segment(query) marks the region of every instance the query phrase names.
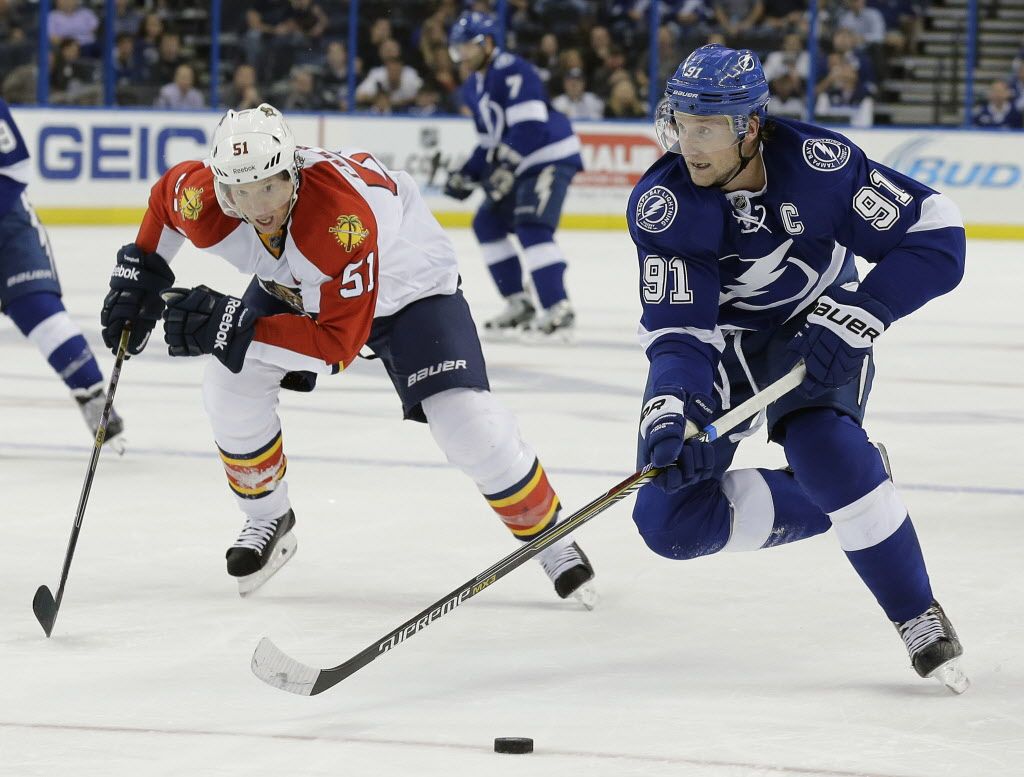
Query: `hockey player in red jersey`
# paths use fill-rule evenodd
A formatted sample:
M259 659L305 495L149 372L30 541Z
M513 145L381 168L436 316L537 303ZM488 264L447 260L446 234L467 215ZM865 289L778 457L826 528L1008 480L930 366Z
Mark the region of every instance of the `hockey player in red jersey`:
M426 423L449 461L468 475L515 537L527 542L556 524L560 503L537 457L521 437L514 416L490 394L484 359L470 312L460 289L454 246L428 210L413 180L406 173L387 170L368 152L298 147L280 112L265 103L255 109L227 113L216 128L208 161L186 161L168 170L152 189L147 212L134 242L120 249L101 316L105 343L113 348L126 322L131 324L129 353L141 352L161 315L170 356L211 355L203 383L204 402L229 484L246 519L241 533L227 553L227 567L244 595L258 587L295 553L294 516L288 496L281 422L276 411L280 388L311 391L319 374L336 374L352 364L365 344L382 361L402 402L405 418ZM185 241L222 257L253 279L240 299L204 287L176 288L169 263ZM561 598L574 595L590 606L593 569L577 544L563 538L537 556Z

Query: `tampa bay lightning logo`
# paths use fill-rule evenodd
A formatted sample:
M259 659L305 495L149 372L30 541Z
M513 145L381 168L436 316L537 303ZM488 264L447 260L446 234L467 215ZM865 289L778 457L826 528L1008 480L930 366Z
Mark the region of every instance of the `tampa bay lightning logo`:
M754 311L764 310L783 306L804 298L815 285L819 278L819 273L797 257L789 256L789 251L794 242L791 237L766 256L748 259L733 255L721 258L723 262L738 261L749 265L746 270L738 274L733 283L724 283L719 299L719 304L731 303L736 308ZM802 272L803 278L799 279L799 273L789 273L792 277L787 281L779 281L791 266ZM796 291L792 288L794 280L803 287Z
M642 195L639 199L636 210L636 222L638 226L648 232L657 233L666 230L673 222L678 210L677 201L674 194L668 189L660 185L653 187Z
M851 152L849 146L837 140L829 138L812 138L805 141L803 145L803 155L808 165L814 169L824 171L837 171L844 167L850 158Z

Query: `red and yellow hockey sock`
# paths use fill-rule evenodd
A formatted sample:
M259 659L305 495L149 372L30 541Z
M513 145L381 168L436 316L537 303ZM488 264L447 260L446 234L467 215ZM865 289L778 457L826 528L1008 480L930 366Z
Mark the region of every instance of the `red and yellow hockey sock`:
M283 443L280 430L270 442L253 452L242 454L228 452L218 446L230 487L237 496L244 499L258 499L270 493L286 472L287 460L283 453Z
M484 495L488 502L513 534L524 541L531 539L552 525L560 507L559 499L550 484L539 459L535 459L532 467L526 476L511 486L497 493Z

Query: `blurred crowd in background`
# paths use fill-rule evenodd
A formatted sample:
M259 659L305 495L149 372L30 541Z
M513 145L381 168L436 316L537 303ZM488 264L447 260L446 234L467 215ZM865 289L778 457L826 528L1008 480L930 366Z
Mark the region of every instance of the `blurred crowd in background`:
M223 0L219 42L221 63L216 105L210 106L210 5L189 0L116 0L113 56L114 104L172 109L248 108L267 100L285 111L345 111L422 116L463 112L457 88L465 76L449 59L447 32L462 10L495 11L489 0L360 0L356 56L349 58L349 2L322 0ZM875 124L874 107L885 82L917 48L925 0L823 0L819 6L817 47L809 47L808 0L676 0L660 3L660 21L652 48L649 0L508 0L504 47L530 59L545 80L553 105L574 119L634 119L650 115L651 97L663 91L665 80L692 49L709 41L754 50L761 56L774 97L770 110L776 114L807 118L810 101L817 119L838 119L860 127ZM104 3L85 0L54 0L45 26L49 42L49 103L92 105L103 102ZM23 0L0 0L0 59L3 95L10 103L36 103L39 14L37 5ZM1024 109L1024 59L1018 55L1006 77L986 85L974 114L977 125L1020 128ZM657 47L657 76L651 84L649 51ZM349 67L354 67L354 105L349 105ZM813 95L808 99L808 79L813 79Z

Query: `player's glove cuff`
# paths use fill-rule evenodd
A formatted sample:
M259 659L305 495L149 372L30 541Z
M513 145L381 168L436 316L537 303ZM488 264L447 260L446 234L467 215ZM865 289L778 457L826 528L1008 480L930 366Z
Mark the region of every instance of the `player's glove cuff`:
M821 326L833 333L851 348L870 348L874 343L875 339L885 331L894 320L894 316L883 304L860 292L834 288L818 299L807 318L807 324Z

